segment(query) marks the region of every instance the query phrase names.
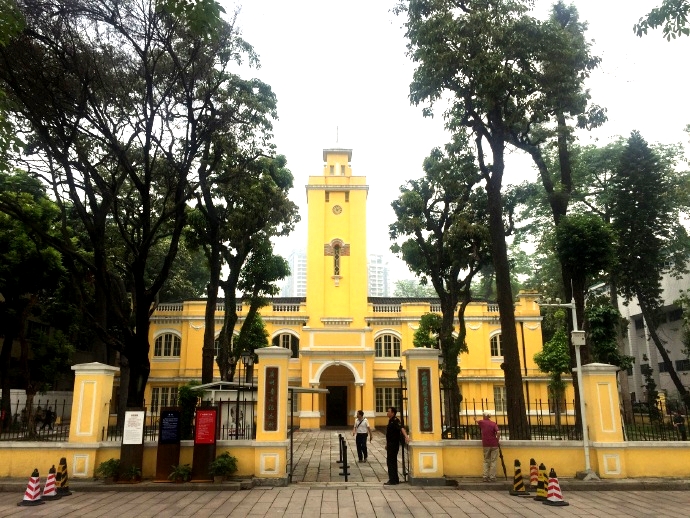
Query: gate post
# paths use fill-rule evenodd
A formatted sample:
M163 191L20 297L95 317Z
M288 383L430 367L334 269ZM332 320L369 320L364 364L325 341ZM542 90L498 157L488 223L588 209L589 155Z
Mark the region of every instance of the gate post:
M265 480L272 485L287 485L287 468L286 464L288 443L287 438L288 394L288 369L291 350L280 347L272 346L254 350L260 360L255 366L258 381L257 402L256 444L255 451L255 478Z
M410 470L409 479L411 485L445 485L443 455L443 446L441 436L441 426L439 383L439 351L435 349L421 348L414 348L403 352L406 362L407 372L408 418L407 422L411 438L409 454L410 458Z
M603 478L623 478L627 476L625 462L625 447L616 374L618 368L612 365L597 363L582 365L583 390L585 409L590 441L593 449L592 468Z
M75 365L71 367L75 374L73 403L70 422L69 439L70 444L79 443L83 445L92 444L95 449L83 448L72 454L70 470L75 477L82 476L88 476L93 473L96 457L95 445L103 440L102 435L103 431L109 424L110 401L112 397L115 374L119 372L119 368L96 362Z

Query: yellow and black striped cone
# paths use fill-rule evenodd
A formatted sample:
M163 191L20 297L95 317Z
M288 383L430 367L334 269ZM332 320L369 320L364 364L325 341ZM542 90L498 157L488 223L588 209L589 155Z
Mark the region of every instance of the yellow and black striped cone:
M523 497L530 496L529 492L527 492L525 487L521 471L521 466L520 462L517 458L514 462L514 481L513 488L509 491L510 495Z
M40 481L38 470L36 468L31 475L22 501L17 504L19 506L33 506L46 503L41 500Z
M538 472L538 481L536 493L534 500L539 501L547 501L547 491L548 479L545 466L543 463L539 465Z
M562 499L563 498L558 480L556 474L555 470L552 468L550 471L549 476L548 489L547 494L548 492L547 500L542 502L543 504L553 506L567 506L570 504Z
M534 458L530 458L530 490L536 490L538 486L538 480L539 480L537 464Z
M59 483L57 486L57 494L61 496L67 496L72 494L69 488L69 483L67 471L66 457L61 457L59 464L59 470L60 476Z
M56 470L54 464L50 469L43 491L42 496L42 500L56 500L61 498L61 496L57 494L56 485Z

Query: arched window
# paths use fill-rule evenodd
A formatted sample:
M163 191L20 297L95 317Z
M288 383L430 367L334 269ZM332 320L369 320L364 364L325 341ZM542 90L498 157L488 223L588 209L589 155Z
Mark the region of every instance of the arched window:
M340 275L340 259L341 249L340 245L336 244L333 248L334 266L334 275L336 276Z
M291 350L292 354L291 358L299 358L299 338L289 333L282 333L275 336L272 341L272 345L285 348Z
M503 357L503 351L500 332L499 334L493 335L490 340L490 349L492 357Z
M154 346L154 357L179 357L181 350L181 340L179 336L171 333L165 333L156 338Z
M400 357L400 340L397 336L389 334L379 335L375 340L375 356L381 358L396 358Z

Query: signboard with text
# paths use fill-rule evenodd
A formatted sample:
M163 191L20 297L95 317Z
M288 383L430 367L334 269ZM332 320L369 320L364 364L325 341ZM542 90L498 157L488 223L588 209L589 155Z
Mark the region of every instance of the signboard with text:
M195 444L216 444L216 424L217 408L206 408L204 409L197 409L195 423L195 435L194 440Z
M420 431L425 432L432 432L433 430L431 400L431 373L429 368L419 368L418 373L419 403L420 415Z

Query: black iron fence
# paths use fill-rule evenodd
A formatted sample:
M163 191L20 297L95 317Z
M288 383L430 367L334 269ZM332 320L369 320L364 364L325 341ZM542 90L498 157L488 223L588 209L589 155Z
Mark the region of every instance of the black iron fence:
M657 401L652 403L639 402L633 403L631 408L621 408L621 420L625 441L685 441L689 438L688 430L690 426L688 407L676 401ZM502 400L492 401L487 399L473 400L463 399L454 405L450 391L442 389L441 394L442 438L447 439L472 440L481 440L479 427L475 424L475 418L480 419L485 411L490 412L494 421L498 424L503 439L510 439L506 403ZM532 440L582 440L582 434L576 422L576 407L574 401L537 400L526 401L527 421L529 436ZM457 412L452 409L457 408Z
M34 398L33 403L29 406L18 401L14 404L10 416L3 413L0 417L0 440L9 441L67 441L69 436L69 428L72 409L72 402L66 399Z
M453 405L453 396L450 391L442 389L441 394L441 409L442 435L443 439L477 440L481 439L479 428L474 419L482 419L485 411L491 413L491 419L497 423L503 439L510 439L506 402L502 400L492 401L488 399L471 400L463 399ZM581 434L576 426L575 401L536 400L526 403L528 435L533 440L581 440Z
M231 390L227 397L216 397L213 403L218 409L218 419L217 440L251 440L256 438L256 388L249 386ZM146 412L144 426L144 441L158 441L160 414L158 406L153 408L145 403ZM119 423L117 414L111 412L108 426L102 429L102 441L121 441L123 433L123 424ZM192 417L191 427L192 435L181 439L194 439L194 421ZM209 404L205 400L204 405ZM110 408L114 408L112 402Z
M688 440L688 408L681 403L673 401L665 402L657 401L652 403L638 402L632 404L632 408L622 408L622 417L625 441L667 441Z

